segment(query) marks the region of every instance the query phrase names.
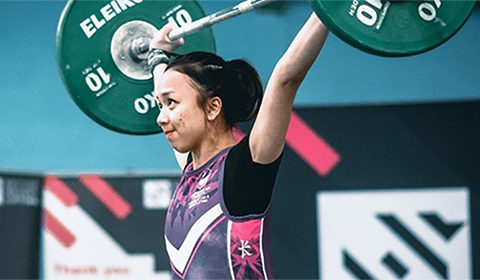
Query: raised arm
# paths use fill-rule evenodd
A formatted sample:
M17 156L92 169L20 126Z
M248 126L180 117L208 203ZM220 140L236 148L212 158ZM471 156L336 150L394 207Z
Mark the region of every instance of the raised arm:
M306 75L323 47L329 31L318 18L314 12L297 35L285 53L276 65L266 88L264 98L257 117L251 132L249 143L254 162L265 164L271 163L280 155L284 147L286 134L288 127L294 99L299 88Z
M155 49L160 49L164 51L173 52L185 43L183 37L176 41L170 41L168 38L168 33L174 29L172 24L168 23L158 31L155 34L151 41L149 46L150 50ZM166 64L162 64L155 67L152 74L154 75L154 84L156 87L159 76L161 77L166 67Z

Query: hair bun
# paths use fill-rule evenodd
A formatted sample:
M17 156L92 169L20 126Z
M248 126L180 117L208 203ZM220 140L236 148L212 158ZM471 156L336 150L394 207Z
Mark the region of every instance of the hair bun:
M243 59L235 59L225 63L225 71L229 72L224 82L224 91L226 96L221 100L224 102L225 110L224 112L227 123L232 124L243 121L247 121L255 117L258 112L259 107L263 98L263 87L257 71L255 70L253 66Z

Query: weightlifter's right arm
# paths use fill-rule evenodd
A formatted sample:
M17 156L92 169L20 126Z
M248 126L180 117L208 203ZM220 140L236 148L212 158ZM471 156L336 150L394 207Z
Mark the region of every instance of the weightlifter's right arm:
M176 49L184 44L184 39L182 38L176 41L170 41L168 38L168 33L174 29L171 24L167 24L162 28L156 32L150 43L149 48L150 50L154 49L158 49L169 52L175 52ZM152 74L154 78L154 84L157 84L156 81L162 75L166 68L166 64L160 64L155 67Z
M168 33L174 28L169 24L167 24L155 34L151 41L149 46L150 50L155 49L159 49L164 51L173 52L179 47L184 44L183 38L173 42L168 39ZM155 66L152 72L154 79L154 92L160 92L160 89L156 87L160 84L158 83L159 79L163 74L167 66L167 65L162 63ZM186 164L187 160L187 153L180 153L174 150L176 160L182 170Z

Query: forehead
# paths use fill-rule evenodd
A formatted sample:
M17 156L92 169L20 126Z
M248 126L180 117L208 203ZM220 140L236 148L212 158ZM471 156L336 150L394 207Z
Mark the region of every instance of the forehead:
M192 85L191 79L186 75L177 71L168 69L170 70L165 71L161 77L155 81L155 97L159 98L167 94L182 94L191 92L196 93L195 89Z

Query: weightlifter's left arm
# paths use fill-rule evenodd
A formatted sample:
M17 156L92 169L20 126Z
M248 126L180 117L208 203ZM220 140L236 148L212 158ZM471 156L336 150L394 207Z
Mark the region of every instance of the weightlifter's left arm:
M251 132L249 145L254 162L262 164L267 164L272 162L279 157L283 150L294 99L299 88L309 70L319 54L326 40L329 31L320 20L314 12L310 17L296 36L285 53L276 65L268 83L262 103L257 117Z

